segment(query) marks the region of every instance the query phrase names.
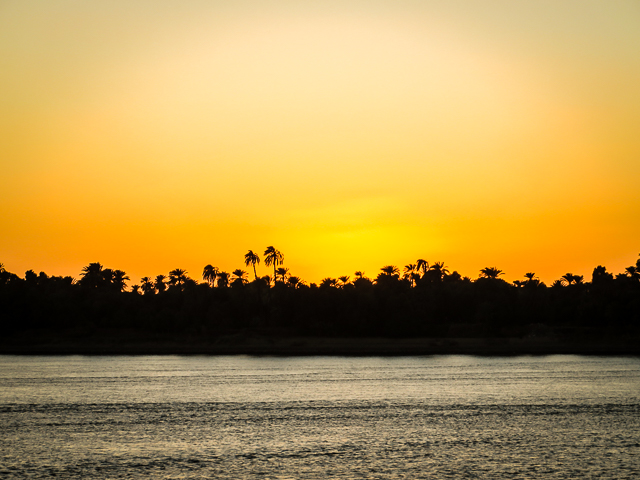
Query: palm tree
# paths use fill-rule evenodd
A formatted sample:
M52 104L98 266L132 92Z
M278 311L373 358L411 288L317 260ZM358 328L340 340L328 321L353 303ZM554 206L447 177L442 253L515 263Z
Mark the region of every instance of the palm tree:
M304 285L304 283L299 277L295 276L290 276L287 280L287 284L293 287L294 288L298 288L302 285Z
M175 269L169 272L169 285L176 285L181 288L187 279L186 273L188 273L183 269Z
M247 272L243 270L237 269L232 272L232 274L235 278L234 280L234 284L236 281L243 285L247 280L246 278L247 274Z
M82 268L82 274L83 278L88 275L97 275L101 273L103 268L102 264L98 262L94 262Z
M95 262L85 266L82 270L80 284L86 286L96 288L102 283L103 279L103 266L99 262Z
M417 264L409 264L404 266L404 274L403 278L406 278L410 280L412 288L414 286L415 280L415 276L417 272Z
M326 287L324 288L331 287L336 287L338 283L338 280L334 278L327 277L321 280L320 287Z
M341 276L337 279L340 281L340 286L344 288L348 283L350 278L350 276Z
M634 266L630 266L625 269L626 274L631 278L635 280L636 280L640 279L640 271Z
M423 276L430 268L429 264L426 260L422 259L418 259L416 262L416 271L419 272L421 271Z
M399 271L398 267L392 265L388 265L383 267L382 266L381 270L385 275L390 276L399 276Z
M355 274L356 279L352 282L354 286L360 288L370 286L374 285L373 284L373 282L364 275L366 274L362 271L356 271Z
M154 292L154 285L151 278L146 276L141 278L141 283L142 283L141 287L144 294L150 294Z
M211 287L213 287L217 276L219 271L217 267L215 267L210 264L209 264L204 267L202 276L203 280L207 281Z
M257 277L256 264L260 264L260 257L255 253L251 250L249 250L247 254L246 253L244 257L245 259L245 265L247 266L252 265L252 266L254 270L254 280L257 280Z
M102 280L101 284L109 287L112 286L114 277L114 271L111 269L107 268L102 270Z
M497 277L504 274L505 273L501 270L500 270L495 267L486 267L480 270L481 275L479 276L491 279L497 279Z
M114 270L112 273L112 284L115 290L122 292L126 287L126 281L130 280L130 279L123 270Z
M273 265L274 271L274 284L277 280L276 269L278 265L282 264L284 259L283 254L272 246L268 246L264 253L265 259L265 265L269 266Z
M592 273L592 284L597 284L613 280L613 275L607 271L605 266L600 265L595 267Z
M431 264L430 271L436 272L435 273L435 275L438 280L442 279L443 276L449 273L447 266L445 266L444 262L435 262L432 266Z
M286 281L286 277L289 271L289 269L287 268L281 267L276 270L277 274L280 278L283 283Z
M157 275L154 282L154 286L158 293L164 292L166 289L166 282L165 284L166 276L161 274Z
M218 274L217 288L224 288L228 287L229 283L229 275L227 272L221 271Z
M561 277L561 281L567 283L565 284L570 285L574 284L576 285L583 284L584 277L580 275L576 275L569 273L567 273Z
M540 285L540 281L533 272L528 272L523 275L526 279L523 283L523 285L526 285L532 287L538 286Z
M408 264L404 266L404 273L408 275L409 275L417 271L417 265L415 264Z

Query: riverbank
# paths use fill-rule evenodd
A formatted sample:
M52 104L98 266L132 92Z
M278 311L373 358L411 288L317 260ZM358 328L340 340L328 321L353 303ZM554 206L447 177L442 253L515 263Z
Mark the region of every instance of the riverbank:
M0 354L59 355L77 354L86 355L163 355L171 354L186 355L262 355L295 356L330 355L343 356L388 356L456 354L479 355L538 355L561 354L604 355L640 355L640 343L636 337L560 340L556 338L535 337L525 338L409 338L399 339L375 338L281 337L235 334L209 338L194 336L185 336L178 338L138 338L96 337L72 339L51 337L30 338L26 337L7 339L0 344Z

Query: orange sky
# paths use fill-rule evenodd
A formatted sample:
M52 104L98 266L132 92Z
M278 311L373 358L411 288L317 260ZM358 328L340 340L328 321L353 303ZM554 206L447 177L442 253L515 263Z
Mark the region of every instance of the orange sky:
M0 263L21 276L27 269L77 277L83 265L96 261L126 271L133 280L183 267L196 279L208 262L228 271L243 267L243 254L273 245L285 254L285 266L310 282L363 270L372 277L387 263L402 266L419 258L441 262L474 279L485 266L498 266L511 281L532 270L548 282L568 272L590 276L592 267L602 263L615 273L634 263L640 251L640 9L637 1L351 1L64 1L6 0L0 3L0 159L3 192L0 202Z

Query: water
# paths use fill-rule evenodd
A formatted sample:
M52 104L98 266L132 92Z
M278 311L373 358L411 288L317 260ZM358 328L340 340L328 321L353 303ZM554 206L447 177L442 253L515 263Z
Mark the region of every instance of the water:
M329 357L298 358L222 357L24 357L0 356L0 478L258 478L262 479L319 478L492 478L640 478L640 358L565 356L493 358L451 356L388 358L351 358Z

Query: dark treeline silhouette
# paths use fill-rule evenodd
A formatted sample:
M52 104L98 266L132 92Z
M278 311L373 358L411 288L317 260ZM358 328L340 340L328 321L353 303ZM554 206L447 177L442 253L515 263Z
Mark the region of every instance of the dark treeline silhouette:
M512 284L499 277L504 273L496 267L483 268L476 279L461 276L441 262L431 264L422 259L401 268L391 265L383 266L375 278L369 278L361 271L308 284L285 268L283 254L270 245L263 254L263 264L273 268L273 276L259 276L256 267L262 259L251 250L244 256L244 264L253 270L253 280L249 281L247 272L238 268L230 274L210 265L203 267L202 282L192 279L185 270L177 268L163 275L142 278L138 284L127 287L128 277L123 271L106 268L99 263L91 263L82 269L78 280L27 271L23 278L0 267L1 330L4 345L14 341L28 342L30 338L55 338L81 342L87 339L133 337L143 339L190 337L214 339L236 334L284 337L309 337L552 338L598 341L604 338L638 338L640 331L640 260L615 276L602 266L595 266L590 281L569 272L548 286L531 271Z

